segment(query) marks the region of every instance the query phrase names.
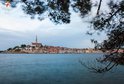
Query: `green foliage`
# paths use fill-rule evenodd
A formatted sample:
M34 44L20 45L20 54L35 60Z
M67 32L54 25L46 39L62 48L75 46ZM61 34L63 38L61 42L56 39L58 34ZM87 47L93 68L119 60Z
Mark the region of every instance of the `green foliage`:
M15 6L19 4L17 3L23 3L22 8L25 13L31 16L32 19L36 18L40 20L42 20L46 18L46 17L50 19L53 23L58 24L62 24L62 23L66 24L70 23L70 14L71 16L70 8L74 10L75 12L79 12L81 16L82 17L83 17L89 13L91 9L92 6L91 1L92 0L46 0L48 1L44 0L22 0L20 1L10 0L11 5L13 8L17 7ZM2 0L3 3L6 3L4 2L6 1Z
M80 12L81 16L82 17L83 17L88 14L91 10L92 4L90 0L74 0L74 4L72 4L72 7L75 12Z
M27 45L23 44L22 43L21 48L25 48L26 46Z
M122 48L124 45L124 2L123 0L117 1L119 0L110 0L109 4L108 4L110 11L108 12L101 12L100 14L93 18L92 22L91 20L92 28L96 31L100 31L98 32L105 31L108 37L109 38L105 40L101 43L97 45L98 49L100 46L102 49L111 50L117 48Z
M95 47L96 49L99 48L103 50L104 51L109 50L114 51L116 48L116 52L110 52L110 54L104 56L106 57L101 60L97 60L100 62L103 62L110 61L110 62L107 66L103 68L99 67L97 68L91 67L90 69L94 70L96 72L100 73L108 71L112 69L113 67L118 65L119 64L124 64L124 53L121 54L121 56L119 52L118 54L118 50L123 48L124 50L124 0L107 0L109 1L108 5L109 11L104 11L101 9L100 8L102 4L103 3L101 2L105 0L100 0L99 1L98 9L96 9L97 12L95 17L93 17L91 23L90 21L91 27L94 30L98 32L96 33L102 33L100 32L105 31L108 38L101 43L99 43L95 40L94 39L90 40L94 43L95 43ZM18 3L23 3L22 8L25 13L31 16L32 19L36 18L40 20L42 20L46 18L49 18L53 23L58 24L67 24L71 22L71 13L73 12L80 13L80 17L83 18L87 15L88 15L91 10L91 9L93 6L91 0L21 0L17 1L13 0L10 0L11 5L14 9ZM17 46L13 48L13 49L19 52L20 51L19 46ZM91 31L90 31L87 33L91 35L94 33ZM6 1L5 0L1 0L1 1L4 5ZM22 48L26 47L26 45L21 45L21 49ZM73 9L73 11L69 11L71 10L69 9ZM33 49L36 47L32 47ZM12 50L10 49L9 49L7 50Z
M80 13L80 17L82 18L89 14L90 11L93 6L92 4L93 4L91 0L46 0L21 0L17 1L13 0L10 0L11 5L14 9L18 3L23 3L22 8L25 13L31 16L32 19L37 18L40 20L42 20L46 18L49 18L53 23L58 24L67 24L71 22L71 13L73 12ZM96 15L92 20L90 23L91 23L93 29L99 33L102 31L105 31L107 36L108 36L108 39L104 40L103 42L98 44L97 41L93 40L91 41L94 42L96 44L96 48L100 48L106 50L110 50L116 48L122 48L124 45L124 0L109 0L108 6L109 10L110 11L102 11L102 9L100 9L103 0L99 0L100 3L99 4ZM1 0L2 3L6 2L4 1L6 0ZM93 34L90 30L89 33L91 35ZM70 11L70 9L73 9L73 11ZM22 47L24 47L23 45Z
M12 48L8 48L7 51L13 50L12 49Z

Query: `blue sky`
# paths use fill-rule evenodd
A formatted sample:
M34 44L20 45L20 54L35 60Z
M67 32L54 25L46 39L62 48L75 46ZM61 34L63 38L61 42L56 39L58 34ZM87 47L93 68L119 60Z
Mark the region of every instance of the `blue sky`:
M38 19L31 20L29 16L23 13L19 4L15 9L11 8L7 8L3 5L0 2L0 40L1 38L0 46L0 50L2 50L6 49L10 47L13 47L17 45L26 44L31 44L31 42L35 41L36 34L38 37L38 41L42 43L44 45L61 46L73 48L91 48L94 46L90 41L91 38L94 38L98 40L99 41L101 41L106 38L105 37L104 33L100 36L95 35L93 36L86 35L86 33L89 29L88 26L89 24L85 22L91 18L86 18L82 19L80 18L78 13L72 13L71 16L71 22L70 24L56 25L49 20L49 18L44 18L46 19L42 21L36 20ZM97 12L95 11L94 11L90 13L93 14L93 12Z

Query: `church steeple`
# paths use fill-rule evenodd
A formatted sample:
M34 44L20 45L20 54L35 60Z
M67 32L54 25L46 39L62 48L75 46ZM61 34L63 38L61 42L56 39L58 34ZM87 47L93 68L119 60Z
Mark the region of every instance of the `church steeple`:
M36 43L38 43L37 34L36 36Z
M32 42L32 46L37 47L42 47L43 46L42 43L38 43L38 39L36 34L35 42Z

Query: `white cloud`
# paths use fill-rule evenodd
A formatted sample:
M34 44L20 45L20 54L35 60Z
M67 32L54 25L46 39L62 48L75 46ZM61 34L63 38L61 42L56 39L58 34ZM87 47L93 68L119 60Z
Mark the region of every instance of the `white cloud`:
M4 49L20 44L25 43L29 43L34 40L36 34L37 36L38 34L39 40L40 42L44 42L42 43L48 45L53 45L60 46L81 48L86 47L92 47L94 46L90 43L90 39L89 36L85 35L86 31L88 30L87 26L89 25L83 21L79 16L78 14L72 13L71 16L71 23L69 24L58 25L54 25L54 23L52 23L47 17L45 20L41 21L37 20L38 19L31 20L29 16L25 14L24 13L21 8L21 5L16 5L19 7L13 8L15 9L11 8L6 10L6 8L0 2L0 39L2 39L1 43L0 44L1 48Z

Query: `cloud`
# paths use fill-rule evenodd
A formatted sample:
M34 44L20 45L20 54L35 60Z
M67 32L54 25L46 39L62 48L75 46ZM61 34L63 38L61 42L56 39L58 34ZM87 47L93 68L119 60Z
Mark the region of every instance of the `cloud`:
M38 39L40 43L41 42L45 45L62 46L66 47L79 48L93 47L93 44L91 43L90 42L91 37L85 34L88 29L89 31L88 26L89 24L83 21L79 16L79 14L73 13L71 15L71 23L69 24L56 25L47 18L45 20L41 21L40 21L36 19L31 20L29 16L24 13L21 8L21 4L17 5L17 7L13 9L14 8L7 9L3 6L5 5L0 4L0 39L2 40L0 44L1 48L2 49L6 49L10 47L15 47L13 46L19 45L25 43L25 44L29 44L33 41L35 40L35 35L38 35ZM85 20L87 19L86 17ZM96 35L95 37L97 37Z

